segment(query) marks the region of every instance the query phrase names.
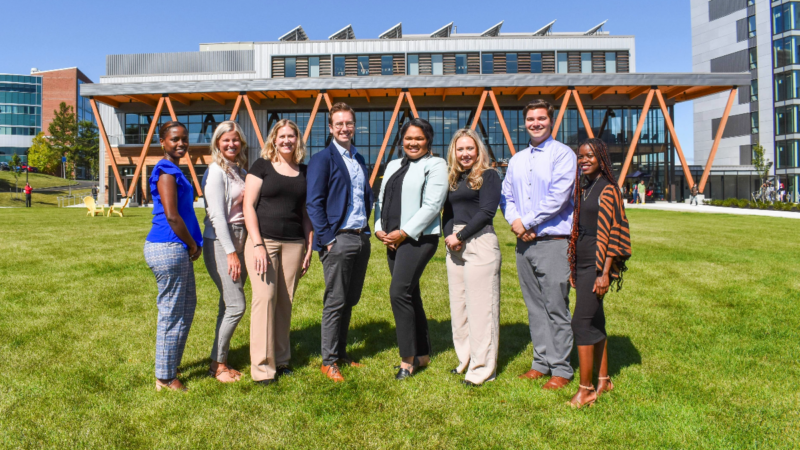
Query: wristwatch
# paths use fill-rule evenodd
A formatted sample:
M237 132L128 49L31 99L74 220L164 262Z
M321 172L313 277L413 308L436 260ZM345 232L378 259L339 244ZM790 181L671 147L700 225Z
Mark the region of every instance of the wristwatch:
M459 241L463 242L464 239L463 238L461 231L460 231L456 234L456 237Z
M265 247L265 244L263 243L259 243L261 244L256 244L255 243L254 248L260 247L258 246Z

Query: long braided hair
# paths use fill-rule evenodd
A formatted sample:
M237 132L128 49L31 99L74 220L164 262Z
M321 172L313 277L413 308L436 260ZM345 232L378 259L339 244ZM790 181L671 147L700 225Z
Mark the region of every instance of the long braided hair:
M581 181L581 170L579 165L576 169L576 180L574 194L574 205L573 222L569 245L569 249L568 254L572 279L575 280L576 273L577 257L576 247L579 234L579 222L581 199L583 188ZM607 146L603 140L598 138L590 138L583 141L578 148L578 152L583 145L591 148L600 165L600 176L604 177L610 184L616 186L616 179L613 173Z

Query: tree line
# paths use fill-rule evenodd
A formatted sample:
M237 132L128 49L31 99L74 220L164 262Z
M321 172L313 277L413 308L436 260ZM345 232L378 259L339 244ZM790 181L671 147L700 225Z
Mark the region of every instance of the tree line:
M98 129L91 120L77 121L73 108L62 101L48 129L48 136L43 131L33 138L32 144L27 153L29 166L37 167L41 172L53 175L61 175L57 173L60 166L62 157L66 157L66 173L68 177L74 178L76 166L88 166L93 179L97 178L99 171L99 140Z

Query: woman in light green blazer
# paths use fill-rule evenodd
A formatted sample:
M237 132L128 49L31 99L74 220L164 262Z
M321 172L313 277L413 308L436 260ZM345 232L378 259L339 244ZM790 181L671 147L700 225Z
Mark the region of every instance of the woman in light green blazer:
M390 162L387 166L374 211L376 236L387 248L388 263L392 278L390 289L391 304L395 319L399 351L402 361L395 379L400 380L410 377L418 367L423 367L429 364L431 348L427 322L420 293L420 279L426 266L436 252L441 232L440 214L448 192L448 169L445 160L431 155L430 148L433 138L433 127L424 119L414 119L405 124L401 130L404 157Z

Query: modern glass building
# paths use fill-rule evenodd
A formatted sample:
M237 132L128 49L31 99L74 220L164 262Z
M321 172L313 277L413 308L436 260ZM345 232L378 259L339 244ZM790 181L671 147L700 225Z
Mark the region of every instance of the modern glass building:
M18 154L23 163L27 162L26 152L30 146L33 137L42 130L42 78L35 76L0 74L0 161L9 162L14 154Z
M451 136L459 128L474 125L489 147L495 163L502 171L515 150L526 148L529 137L523 126L522 109L529 101L540 97L553 103L557 110L566 109L556 137L574 148L591 133L609 143L616 171L624 166L639 122L643 125L627 172L652 184L658 198L679 200L684 192L675 175L676 153L663 113L653 94L653 86L662 87L667 112L671 117L673 103L728 90L747 76L703 76L695 74L635 74L635 39L631 36L614 36L603 30L603 23L585 32L554 32L552 22L534 32L502 33L502 22L480 33L456 33L452 22L430 34L404 34L400 23L376 38L357 39L351 25L322 40L310 40L301 26L270 42L201 44L199 52L107 56L106 75L96 84L83 88L82 95L97 100L114 159L102 151L105 185L110 203L132 193L135 202L150 194L136 187L161 156L155 137L149 145L144 144L156 109L161 108L159 123L170 116L163 99L169 99L177 117L189 126L193 167L200 177L209 161L208 144L215 125L235 111L251 145L250 162L259 156L258 143L279 118L293 119L305 134L309 124L307 159L325 147L330 139L327 126L327 102L345 101L357 110L355 144L379 179L386 161L400 156L398 129L415 114L430 121L436 131L432 150L443 157ZM588 118L583 122L578 105L582 105ZM652 107L641 122L645 103ZM562 102L571 91L574 100ZM413 103L403 100L406 93Z

